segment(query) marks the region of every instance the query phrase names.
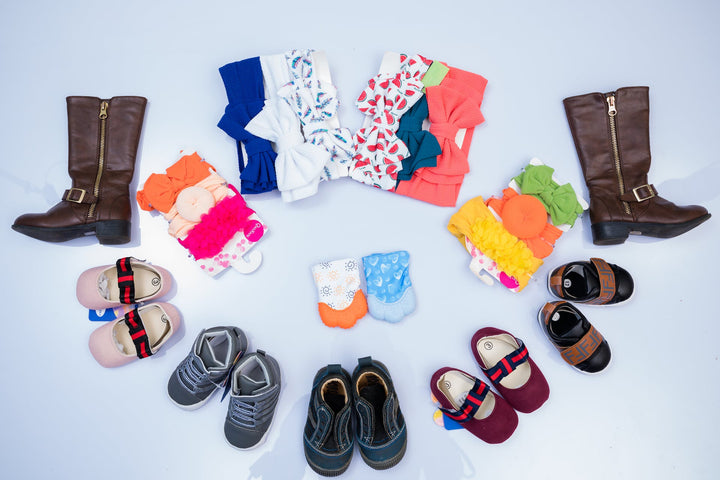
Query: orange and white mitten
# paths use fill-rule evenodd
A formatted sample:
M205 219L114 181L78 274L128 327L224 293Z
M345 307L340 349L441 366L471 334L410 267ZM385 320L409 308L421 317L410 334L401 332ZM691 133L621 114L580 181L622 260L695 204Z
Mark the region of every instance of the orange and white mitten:
M331 327L351 328L357 320L365 316L368 310L366 299L360 287L359 265L355 259L347 258L328 262L323 262L313 266L312 271L318 291L319 297L318 307L320 316L324 324Z

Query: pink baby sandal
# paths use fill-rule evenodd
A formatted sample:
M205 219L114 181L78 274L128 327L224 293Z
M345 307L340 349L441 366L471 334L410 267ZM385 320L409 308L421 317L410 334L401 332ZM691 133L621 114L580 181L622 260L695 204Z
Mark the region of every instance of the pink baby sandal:
M137 306L122 317L113 320L95 330L91 335L89 341L89 348L94 358L104 367L109 368L121 366L131 362L136 359L146 358L156 353L180 327L181 319L179 313L175 307L166 303L153 303L148 305Z
M130 304L150 301L167 294L172 285L172 278L169 272L161 267L152 265L132 257L126 257L117 260L115 265L108 265L92 268L82 273L78 279L76 292L78 300L86 308L95 310L112 308L125 304Z

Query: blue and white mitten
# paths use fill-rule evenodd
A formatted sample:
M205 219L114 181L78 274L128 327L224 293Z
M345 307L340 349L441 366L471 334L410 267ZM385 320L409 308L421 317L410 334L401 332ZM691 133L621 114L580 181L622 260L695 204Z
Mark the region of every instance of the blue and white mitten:
M367 301L369 314L379 320L383 320L394 323L401 320L415 309L416 299L409 275L409 254L406 250L383 254L379 253L363 257L363 263L367 289Z

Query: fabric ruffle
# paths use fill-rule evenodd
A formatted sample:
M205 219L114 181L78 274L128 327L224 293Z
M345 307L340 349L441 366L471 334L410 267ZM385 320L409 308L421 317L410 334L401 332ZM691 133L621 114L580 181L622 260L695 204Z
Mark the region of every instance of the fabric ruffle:
M482 254L492 262L491 269L502 272L507 276L515 278L518 284L517 291L522 290L527 284L532 275L543 264L521 240L507 231L486 205L482 197L478 196L465 203L451 218L447 228L464 246L467 238Z
M246 224L249 216L256 213L247 206L241 195L233 195L225 198L209 210L206 214L201 217L201 221L190 230L185 239L178 239L179 243L185 247L196 259L210 258L220 253L228 242L238 231L242 231Z
M518 279L521 288L525 287L532 274L542 265L543 261L535 257L530 249L519 239L507 231L500 222L491 216L474 220L467 238L485 255L495 261L499 269Z

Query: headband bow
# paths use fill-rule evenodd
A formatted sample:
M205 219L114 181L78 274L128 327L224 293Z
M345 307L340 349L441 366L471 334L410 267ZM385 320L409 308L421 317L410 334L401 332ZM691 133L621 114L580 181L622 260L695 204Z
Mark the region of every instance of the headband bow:
M275 143L278 151L275 164L278 187L285 201L294 201L311 196L316 193L321 171L331 155L322 147L305 142L298 121L289 105L283 99L271 99L266 102L265 108L249 122L246 128L253 134L271 141Z
M397 177L399 181L410 180L413 174L417 169L425 167L435 167L437 163L437 156L442 153L441 147L436 138L432 133L422 129L423 120L428 117L428 105L427 100L424 95L417 103L404 114L400 120L397 136L408 148L409 156L402 160L402 168Z
M437 157L437 167L419 168L409 181L399 182L395 192L401 194L442 206L455 206L464 177L469 170L467 158L475 126L484 120L480 108L487 80L479 75L449 67L439 86L432 86L438 80L431 77L426 92L429 108L430 132L435 134L443 150L442 154ZM464 129L461 146L457 146L456 139L460 129Z
M336 179L348 175L348 167L354 151L351 132L345 128L330 128L328 121L336 115L339 104L335 87L316 80L309 80L300 85L296 80L281 88L278 93L288 104L292 108L302 124L306 140L312 144L320 146L329 152L330 156L328 163L324 166L321 177L326 180Z
M175 163L166 169L166 174L151 174L145 183L142 189L137 192L136 197L140 207L144 210L149 211L155 209L163 213L169 212L174 204L180 192L186 188L195 185L215 172L214 167L200 158L196 152L182 157Z
M430 132L434 134L441 146L442 153L437 160L437 167L431 172L424 170L420 173L422 178L439 183L455 183L462 182L462 176L470 171L466 152L456 142L456 137L461 128L470 129L483 122L484 118L475 101L464 92L454 88L441 85L427 88L426 92L429 108Z
M552 178L554 169L546 165L528 165L521 174L514 178L522 193L532 195L540 200L550 215L553 225L569 224L573 226L576 218L584 211L578 201L576 193L570 184L559 185Z
M238 151L241 186L242 193L260 193L273 190L277 187L274 164L276 156L269 141L256 137L245 128L249 121L263 109L264 101L264 92L262 72L259 56L228 64L220 68L220 73L226 88L229 103L222 118L217 125L238 142ZM244 164L240 142L244 143L247 156L247 165Z
M355 137L355 154L353 158L355 163L350 174L354 179L388 191L397 184L397 172L403 168L401 161L409 155L408 147L396 136L400 117L414 105L422 96L423 85L421 79L430 62L419 55L409 57L402 55L400 72L393 74L380 74L369 80L367 87L360 95L356 103L360 111L372 117L371 126L359 129Z

